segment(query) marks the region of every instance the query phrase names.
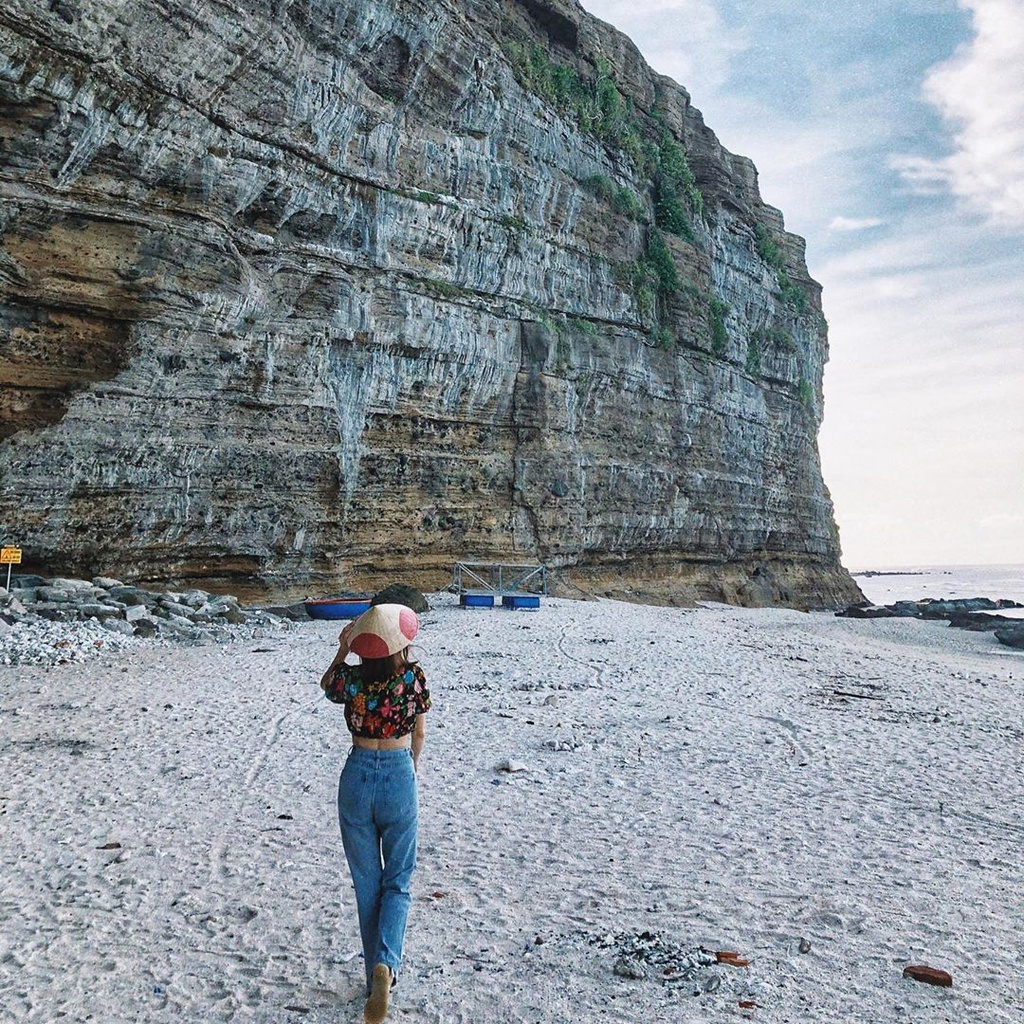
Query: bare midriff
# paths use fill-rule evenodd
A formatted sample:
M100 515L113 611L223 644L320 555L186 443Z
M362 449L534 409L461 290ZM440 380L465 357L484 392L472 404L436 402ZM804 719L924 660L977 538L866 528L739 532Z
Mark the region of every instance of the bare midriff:
M376 738L352 736L353 745L362 749L381 750L411 749L411 734L397 738Z

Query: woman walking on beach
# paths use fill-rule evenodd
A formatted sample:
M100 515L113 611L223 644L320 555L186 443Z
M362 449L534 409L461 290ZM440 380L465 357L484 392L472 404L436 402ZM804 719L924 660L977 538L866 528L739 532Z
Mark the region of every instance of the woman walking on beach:
M340 777L338 795L339 820L345 853L354 885L365 964L368 994L364 1012L365 1024L379 1024L384 1020L401 961L410 898L410 884L416 858L418 807L415 775L425 739L424 715L431 705L426 681L418 665L409 660L409 645L420 629L416 613L401 604L382 604L372 607L342 630L337 654L320 681L328 699L343 706L353 745ZM360 664L345 664L349 652L360 657Z

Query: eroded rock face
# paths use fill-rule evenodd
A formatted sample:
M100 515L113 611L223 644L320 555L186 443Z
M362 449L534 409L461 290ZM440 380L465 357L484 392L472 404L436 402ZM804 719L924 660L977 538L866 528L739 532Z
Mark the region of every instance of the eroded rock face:
M838 541L816 451L826 339L818 286L806 275L802 243L759 198L753 164L722 149L680 87L650 71L628 39L566 0L408 2L247 0L238 7L102 0L49 5L10 0L0 12L0 384L0 514L39 569L299 591L372 584L383 575L438 587L455 557L546 560L586 586L644 589L763 603L850 603L860 595L839 563Z

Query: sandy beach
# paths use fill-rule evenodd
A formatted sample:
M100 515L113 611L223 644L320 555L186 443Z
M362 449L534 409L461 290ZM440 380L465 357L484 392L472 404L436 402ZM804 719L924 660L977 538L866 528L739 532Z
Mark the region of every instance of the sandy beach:
M390 1019L400 1022L836 1022L912 1021L1013 1024L1023 1019L1024 655L939 621L839 619L824 613L706 607L690 610L547 599L539 612L466 611L443 593L424 617L419 656L434 696L420 781L420 855L403 970ZM354 906L336 821L335 790L348 745L341 710L323 700L316 682L333 653L337 625L308 622L280 634L200 647L141 641L83 664L0 668L0 1019L15 1021L360 1021L362 969ZM902 977L912 963L950 971L953 988L934 987ZM709 965L701 950L737 952L750 966Z

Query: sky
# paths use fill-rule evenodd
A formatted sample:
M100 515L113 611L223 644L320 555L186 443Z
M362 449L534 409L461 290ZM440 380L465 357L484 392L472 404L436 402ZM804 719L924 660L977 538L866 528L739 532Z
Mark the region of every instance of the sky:
M583 7L631 36L651 66L682 84L726 149L755 160L763 199L784 212L787 229L806 238L808 269L824 287L824 310L829 323L830 358L825 377L825 419L819 439L825 479L835 504L845 564L854 569L931 565L1024 564L1024 0L871 0L836 4L796 0L583 0Z

